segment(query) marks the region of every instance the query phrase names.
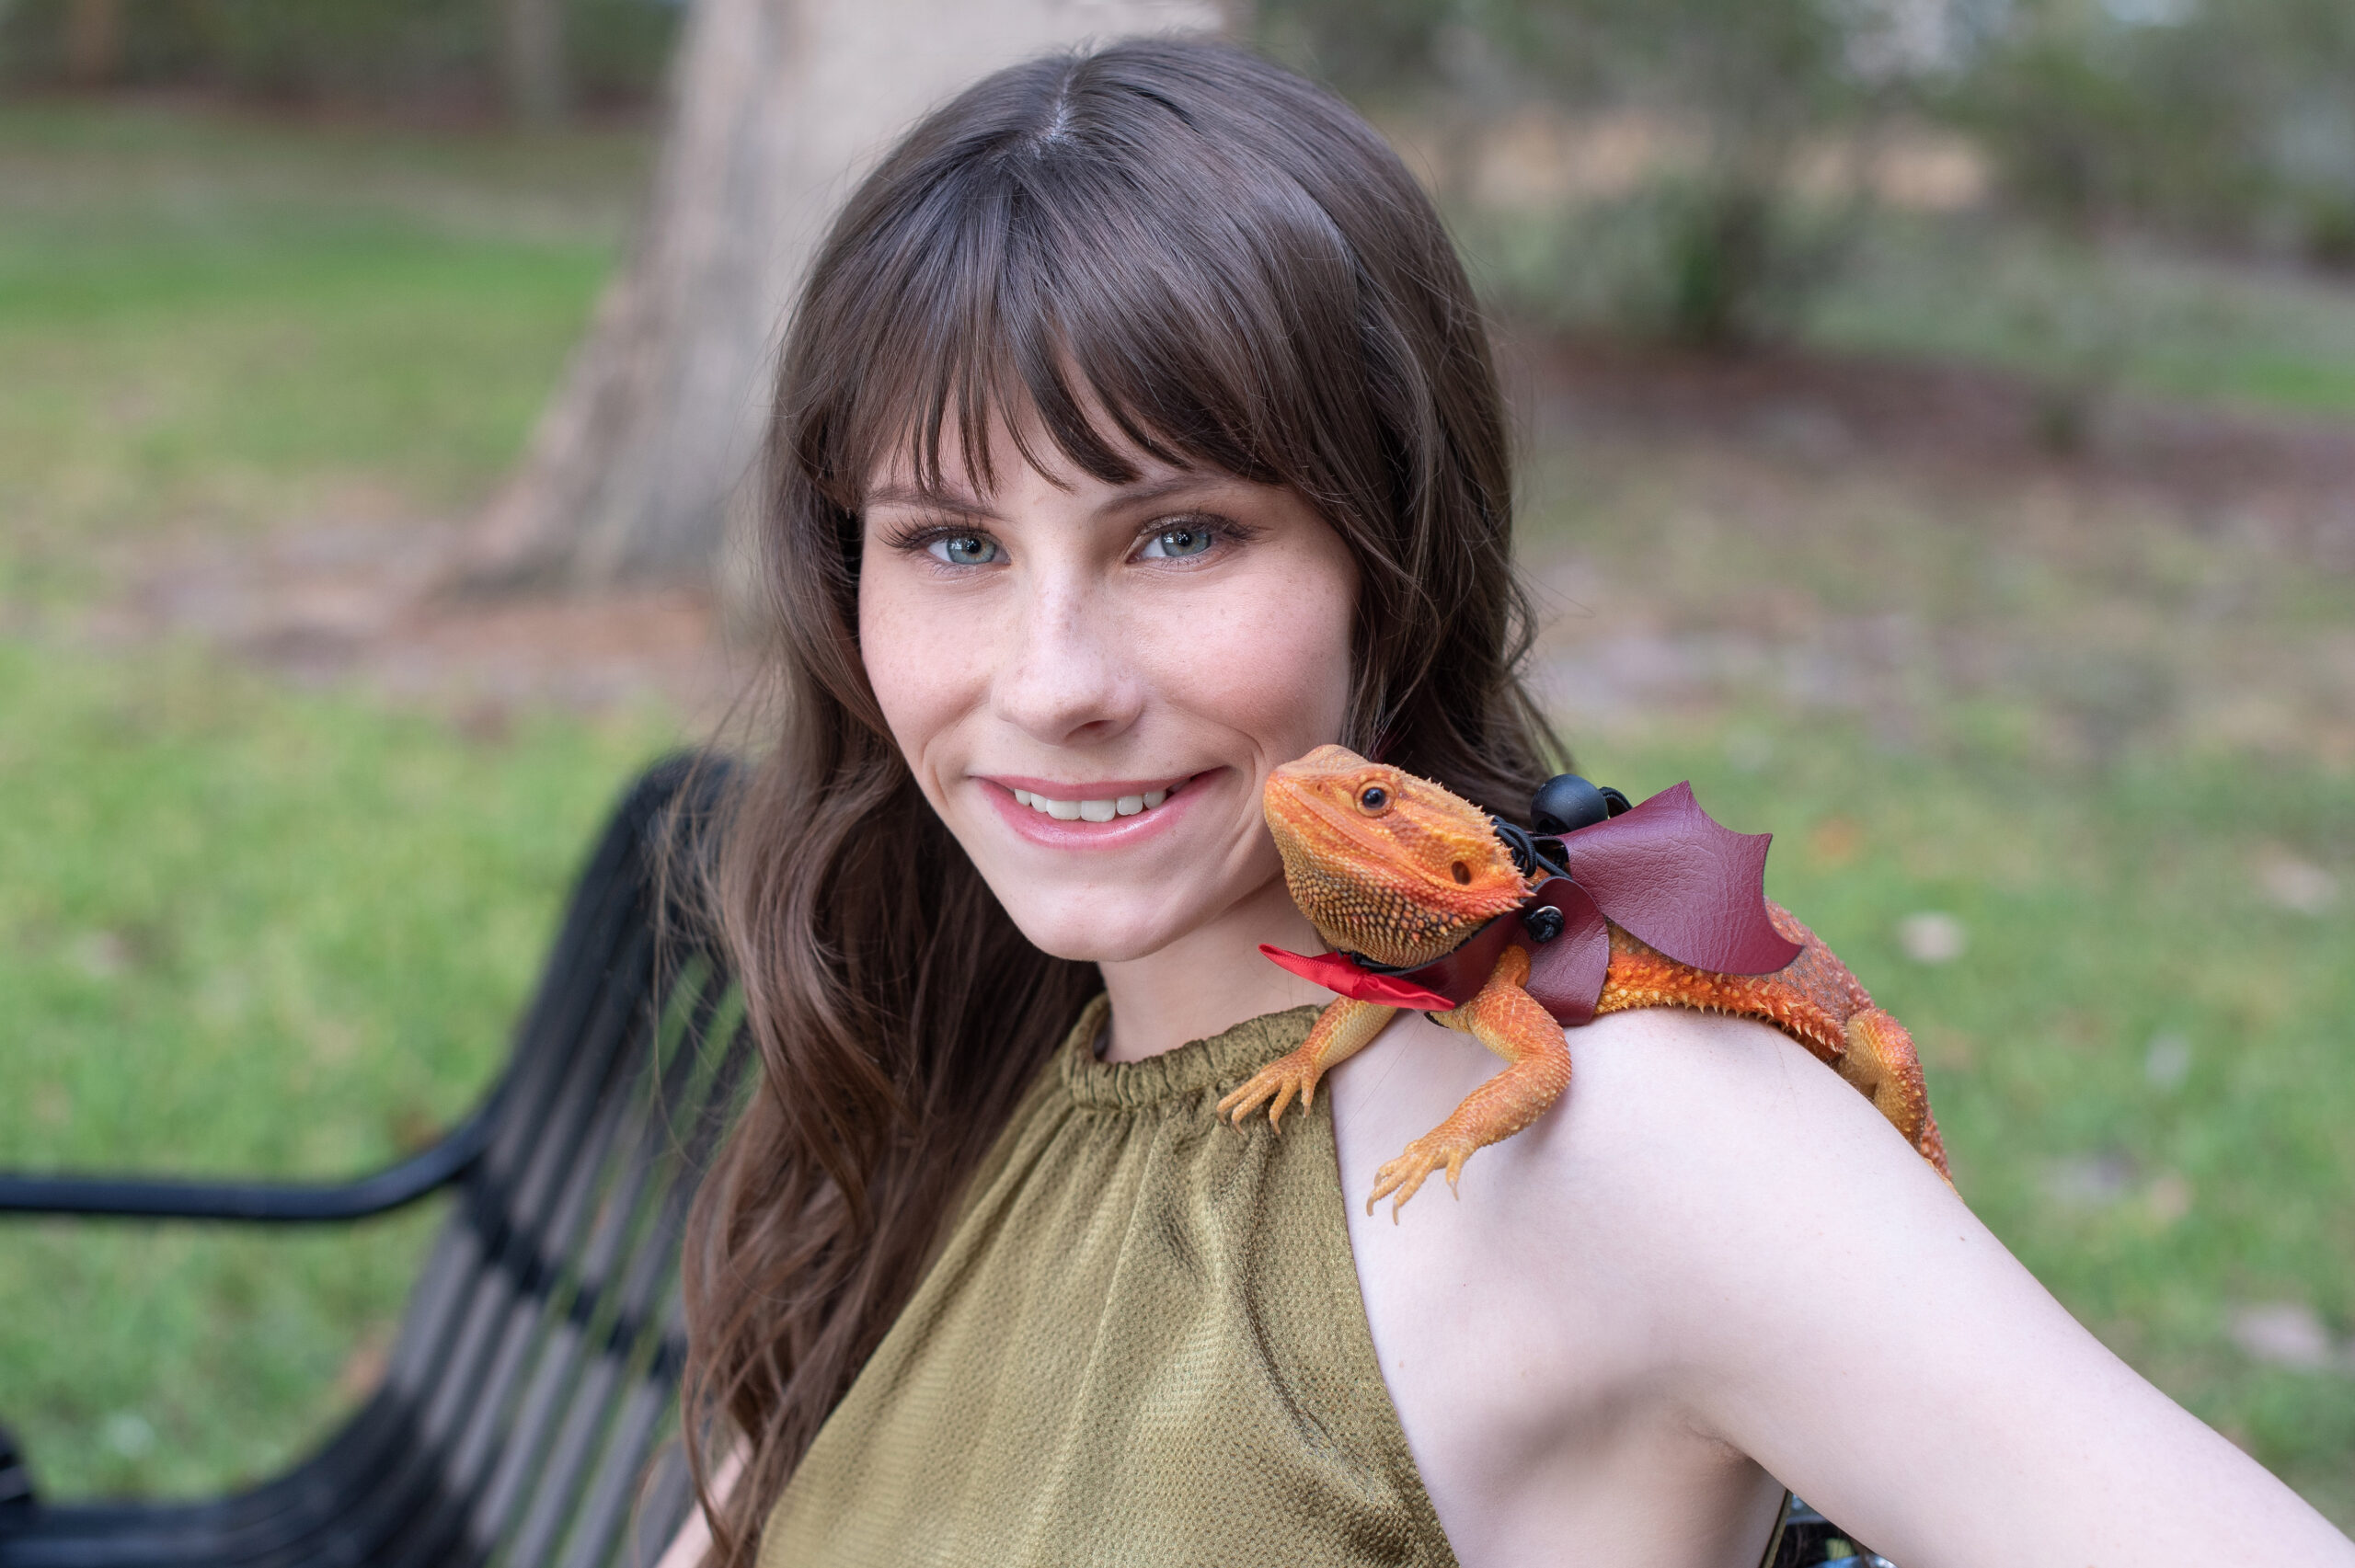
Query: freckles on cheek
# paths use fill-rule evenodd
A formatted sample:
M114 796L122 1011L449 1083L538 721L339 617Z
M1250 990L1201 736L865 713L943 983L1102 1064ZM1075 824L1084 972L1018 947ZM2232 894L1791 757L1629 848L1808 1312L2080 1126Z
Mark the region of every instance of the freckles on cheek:
M858 606L862 662L888 727L927 795L935 789L926 766L930 748L971 704L969 694L982 677L978 643L959 630L956 619L900 578L903 574L895 561L861 578Z
M1176 690L1193 694L1189 704L1224 715L1288 759L1337 736L1347 713L1351 658L1352 585L1328 583L1304 573L1223 607L1225 612L1192 621L1178 637L1182 651Z

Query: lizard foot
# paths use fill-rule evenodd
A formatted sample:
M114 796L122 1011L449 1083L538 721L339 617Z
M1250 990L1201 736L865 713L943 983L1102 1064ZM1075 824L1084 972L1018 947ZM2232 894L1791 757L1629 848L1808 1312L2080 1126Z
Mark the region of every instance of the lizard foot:
M1305 1044L1265 1067L1219 1102L1215 1112L1236 1126L1272 1098L1268 1116L1272 1127L1281 1132L1281 1116L1296 1097L1304 1113L1310 1107L1322 1069L1309 1045Z
M1463 1167L1471 1153L1483 1146L1483 1140L1442 1127L1411 1141L1400 1156L1384 1164L1376 1173L1376 1182L1366 1207L1370 1216L1380 1199L1396 1192L1393 1207L1394 1224L1403 1205L1413 1196L1432 1171L1443 1165L1450 1188L1454 1192Z

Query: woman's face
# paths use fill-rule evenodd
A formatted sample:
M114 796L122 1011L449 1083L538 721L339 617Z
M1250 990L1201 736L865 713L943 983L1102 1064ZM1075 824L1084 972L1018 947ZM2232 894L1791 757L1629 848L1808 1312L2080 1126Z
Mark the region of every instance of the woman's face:
M1072 959L1119 961L1149 955L1266 887L1281 870L1260 814L1260 790L1270 769L1340 736L1349 692L1357 567L1338 535L1296 493L1212 473L1175 470L1131 452L1140 480L1114 486L1075 471L1042 475L1023 461L1008 431L993 429L994 493L968 489L961 455L944 441L942 490L926 489L904 465L874 475L865 508L858 624L865 664L884 715L920 785L1027 938L1048 953Z

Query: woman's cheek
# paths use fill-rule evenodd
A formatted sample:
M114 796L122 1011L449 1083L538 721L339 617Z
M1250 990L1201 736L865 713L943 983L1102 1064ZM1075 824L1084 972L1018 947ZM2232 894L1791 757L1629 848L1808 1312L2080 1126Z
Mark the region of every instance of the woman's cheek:
M1348 714L1355 568L1337 542L1331 555L1290 553L1205 603L1170 604L1166 624L1153 640L1160 653L1158 686L1176 705L1202 714L1248 736L1268 765L1279 764L1338 737Z
M1258 601L1248 656L1237 662L1248 678L1248 691L1267 707L1268 739L1280 763L1339 737L1348 714L1353 658L1352 635L1359 582L1357 566L1338 535L1320 522L1296 538L1295 546L1277 567L1275 590Z
M950 596L924 592L925 584L909 582L905 563L894 560L890 566L864 573L860 581L859 626L862 660L887 725L925 793L938 804L941 791L933 773L943 760L934 755L940 742L974 706L980 678L971 628L959 625L955 604L942 602Z

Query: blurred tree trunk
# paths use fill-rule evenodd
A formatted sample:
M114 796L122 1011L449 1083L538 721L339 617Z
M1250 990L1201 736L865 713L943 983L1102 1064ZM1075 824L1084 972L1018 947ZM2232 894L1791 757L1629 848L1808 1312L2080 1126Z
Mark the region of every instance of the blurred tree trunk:
M501 64L506 102L511 117L530 124L549 124L562 117L569 97L564 53L564 0L501 0Z
M1224 19L1216 0L695 0L674 64L672 118L631 258L602 301L589 336L543 418L523 463L468 543L452 586L462 591L594 588L626 580L713 585L732 502L747 493L778 334L807 258L851 183L916 117L986 71L1051 47L1139 32L1216 29Z
M122 44L122 21L120 0L70 0L64 15L64 52L68 80L77 86L96 86L112 79L120 67Z

